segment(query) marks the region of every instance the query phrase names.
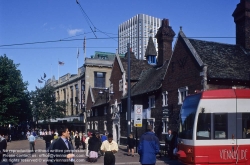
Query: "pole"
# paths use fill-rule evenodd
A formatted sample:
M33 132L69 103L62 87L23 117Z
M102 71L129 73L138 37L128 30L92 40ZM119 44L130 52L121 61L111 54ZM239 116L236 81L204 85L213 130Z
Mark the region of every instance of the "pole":
M58 61L58 84L59 82L59 59Z
M127 133L129 138L129 134L131 133L131 96L130 89L131 91L130 72L130 43L127 43L127 52L128 50L127 57L128 62L127 71L127 93L128 97L127 100L127 113L128 127L128 131Z
M138 140L137 142L138 138L137 127L136 128L136 139L135 143L136 147L136 154L138 151L138 146L137 148L138 144Z

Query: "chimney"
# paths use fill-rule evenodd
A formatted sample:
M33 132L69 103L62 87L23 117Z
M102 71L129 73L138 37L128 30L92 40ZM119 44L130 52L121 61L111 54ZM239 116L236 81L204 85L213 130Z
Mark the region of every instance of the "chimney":
M239 4L237 6L232 15L234 17L234 21L236 25L236 44L241 46L247 50L250 50L250 0L241 0Z
M162 22L162 24L157 33L155 37L156 39L157 37L158 47L158 55L157 64L158 66L162 66L166 60L169 60L172 54L172 42L175 35L175 32L173 31L171 26L169 26L169 20L167 19L163 19Z

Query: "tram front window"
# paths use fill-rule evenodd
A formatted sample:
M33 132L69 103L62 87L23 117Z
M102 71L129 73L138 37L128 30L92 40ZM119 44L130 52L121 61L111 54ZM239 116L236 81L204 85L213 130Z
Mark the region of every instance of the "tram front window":
M211 139L211 113L200 113L198 117L197 128L197 140L206 139Z
M193 139L193 133L194 121L195 115L197 111L197 109L201 96L201 94L197 94L195 95L189 96L184 100L183 105L181 109L180 115L181 119L179 130L179 138L186 139Z

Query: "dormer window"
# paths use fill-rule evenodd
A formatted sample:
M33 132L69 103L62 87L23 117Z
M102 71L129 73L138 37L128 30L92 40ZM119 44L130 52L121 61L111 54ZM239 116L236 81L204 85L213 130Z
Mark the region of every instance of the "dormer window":
M152 55L149 55L148 58L148 64L155 65L156 65L156 56Z

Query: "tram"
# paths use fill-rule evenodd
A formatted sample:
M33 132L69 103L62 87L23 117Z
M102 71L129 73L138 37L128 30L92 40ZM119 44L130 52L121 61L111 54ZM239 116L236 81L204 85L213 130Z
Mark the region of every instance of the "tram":
M250 165L250 89L223 89L219 90L204 91L200 93L189 96L187 96L183 103L180 113L180 119L178 143L178 150L177 154L181 162L187 165L229 165L233 164L242 165Z

